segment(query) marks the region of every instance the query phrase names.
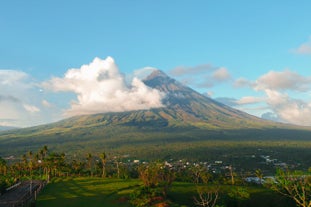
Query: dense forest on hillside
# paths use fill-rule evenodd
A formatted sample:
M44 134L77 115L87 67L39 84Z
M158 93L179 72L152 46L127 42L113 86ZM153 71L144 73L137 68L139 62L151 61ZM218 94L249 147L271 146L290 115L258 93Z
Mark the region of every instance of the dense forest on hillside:
M88 132L87 128L78 128L68 134L63 129L58 132L54 131L38 133L35 129L33 133L17 135L21 138L16 138L10 137L15 135L8 134L6 139L1 137L0 156L19 160L26 151L35 151L43 145L48 145L50 149L56 152L66 152L66 158L83 158L86 153L91 152L98 154L104 151L109 154L127 155L131 159L147 160L168 159L173 159L177 160L182 159L205 161L211 162L217 160L240 166L241 169L250 170L257 166L264 169L260 156L270 156L274 159L294 166L299 169L306 170L311 164L311 145L309 131L276 129L254 130L208 131L190 128L176 128L175 131L166 131L165 128L160 130L140 129L118 126L118 128L111 127L94 129Z

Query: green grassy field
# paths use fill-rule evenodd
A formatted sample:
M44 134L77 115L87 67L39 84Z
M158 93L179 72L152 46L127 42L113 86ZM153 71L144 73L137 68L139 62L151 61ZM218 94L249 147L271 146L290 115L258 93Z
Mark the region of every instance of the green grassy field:
M101 179L103 178L65 178L61 179L55 179L42 191L38 197L36 205L38 207L82 207L86 206L93 207L106 206L113 207L121 206L119 207L133 206L129 204L130 194L141 184L139 180ZM262 187L254 187L250 186L246 188L250 195L249 199L243 200L232 200L226 194L237 186L221 186L220 189L221 195L218 203L228 207L279 207L295 207L294 203L288 199L280 196ZM185 183L175 182L168 196L172 202L170 206L177 207L189 207L194 206L193 201L193 197L196 193L196 189L194 185L190 183Z
M41 207L71 207L88 206L93 207L112 206L110 207L119 206L130 206L125 198L131 193L135 186L139 185L139 180L126 181L114 179L88 178L69 178L67 179L57 179L52 181L52 183L48 184L44 190L40 194L37 201L36 206Z

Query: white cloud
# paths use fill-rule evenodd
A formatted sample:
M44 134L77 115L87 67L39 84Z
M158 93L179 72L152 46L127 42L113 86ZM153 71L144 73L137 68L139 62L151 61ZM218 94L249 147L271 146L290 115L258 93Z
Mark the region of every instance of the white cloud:
M280 122L281 120L275 113L268 111L270 112L266 112L261 115L261 118L268 120L277 121L275 122Z
M28 79L29 79L29 75L21 71L13 70L6 70L2 69L1 71L0 69L0 85L10 87L16 87L20 85L27 86L27 89L29 86L23 82Z
M210 88L214 86L214 85L218 83L222 83L231 79L231 75L226 67L217 67L210 64L203 64L201 65L191 67L179 66L169 71L169 74L176 78L181 82L184 84L194 88Z
M245 97L235 103L241 104L246 103L252 104L265 103L268 108L262 113L262 117L289 123L300 125L306 125L311 126L311 101L307 99L306 94L310 91L311 87L311 76L304 76L287 69L282 71L270 71L263 75L253 82L243 78L239 79L235 82L235 86L241 87L245 86L249 87L253 89L257 92L262 92L265 94L265 98Z
M136 110L155 108L163 106L161 101L164 95L156 89L152 89L146 86L142 81L137 78L133 78L132 82L128 85L125 80L125 78L119 71L114 61L110 56L104 60L96 58L88 65L84 65L77 69L69 69L66 73L63 78L54 78L44 84L45 87L56 91L67 91L75 93L77 97L77 101L72 101L71 108L67 110L65 114L69 116L107 112L116 112Z
M297 54L308 55L310 55L311 53L311 39L310 37L309 41L302 44L297 48L293 49L292 51Z
M42 105L43 93L39 91L38 87L38 83L29 75L24 72L15 70L0 70L0 108L3 110L0 110L0 125L24 127L42 124L61 119L57 114L59 109L55 108L51 111L52 110L43 110Z
M46 100L42 100L41 104L45 107L49 108L53 106L51 103Z
M244 87L252 87L253 83L245 78L239 78L234 82L233 86L237 88Z
M214 92L212 91L208 91L202 94L210 98L214 95Z
M228 80L232 77L231 76L227 69L223 67L220 68L213 72L212 77L214 80L219 81L223 81Z
M145 68L138 69L134 71L132 77L129 78L133 79L135 77L141 80L143 80L149 76L153 71L157 70L157 69L153 67L149 67L149 66L147 67L143 67Z
M236 107L243 105L254 104L260 103L266 100L262 97L246 96L239 99L234 98L220 97L215 99L220 102L229 106Z
M23 104L23 106L27 111L33 113L38 112L41 110L39 108L33 105Z
M246 97L243 97L235 102L240 105L253 104L259 103L264 101L264 98L258 97L248 96L244 96Z
M289 70L279 71L271 71L264 75L259 78L256 82L256 84L255 89L260 90L268 89L275 90L287 90L302 91L306 91L310 89L311 83L311 77L305 77L298 74Z
M176 77L177 76L191 75L204 74L206 73L217 69L218 68L210 64L203 64L201 65L194 66L190 67L184 66L179 66L173 69L169 72L170 74Z
M295 124L299 125L303 125L310 126L311 124L311 102L301 101L303 100L294 99L288 96L287 94L281 93L277 91L266 89L265 91L267 95L268 99L267 98L267 103L277 116L281 119L286 122Z
M301 54L311 54L311 44L310 43L308 44L302 44L298 49L297 47L296 53Z

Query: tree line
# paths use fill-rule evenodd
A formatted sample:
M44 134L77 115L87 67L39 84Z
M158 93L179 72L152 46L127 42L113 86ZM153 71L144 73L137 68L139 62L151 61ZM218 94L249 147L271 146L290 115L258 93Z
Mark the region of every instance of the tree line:
M243 178L238 176L234 171L233 167L229 166L226 172L219 174L211 173L206 166L197 164L186 167L183 165L177 165L173 166L165 161L155 161L148 163L130 162L124 161L126 157L115 155L108 155L104 152L97 154L86 153L84 157L79 159L73 158L69 158L63 153L51 152L46 145L36 152L29 151L20 157L19 161L9 162L0 157L0 193L5 193L6 188L22 180L50 180L55 177L72 177L81 176L100 177L107 179L112 177L121 179L138 178L142 181L142 186L132 193L130 201L134 206L150 206L155 202L159 201L168 202L167 196L174 181L192 182L196 187L198 193L193 197L194 205L212 207L221 205L218 203L219 197L220 185L232 185L239 186L227 194L231 198L237 202L242 199L248 199L250 195L246 188L243 188ZM278 169L274 177L263 182L263 173L258 169L254 173L260 180L262 185L292 199L299 207L311 207L311 167L309 172L295 172L284 169Z

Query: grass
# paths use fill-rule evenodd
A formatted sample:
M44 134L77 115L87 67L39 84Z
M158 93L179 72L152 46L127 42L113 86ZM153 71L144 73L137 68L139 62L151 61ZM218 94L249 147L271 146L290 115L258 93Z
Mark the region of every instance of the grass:
M56 179L46 186L46 187L40 194L37 200L36 206L41 207L69 207L90 206L94 207L111 206L111 207L118 206L123 207L130 206L124 198L128 196L132 191L140 182L136 180L129 180L125 181L116 179L88 178L67 178L65 179Z
M36 207L81 207L88 206L97 207L101 206L118 207L130 207L129 200L130 194L141 184L139 180L131 179L133 180L108 179L84 177L85 178L64 178L54 179L40 194L37 200ZM292 201L262 187L252 186L244 187L250 195L249 199L243 200L234 200L228 197L228 193L239 186L222 185L220 188L220 198L218 203L228 207L232 207L236 206L243 207L294 207L295 205ZM196 195L196 187L192 183L174 182L168 197L172 202L170 206L177 207L190 207L194 206L192 197Z

